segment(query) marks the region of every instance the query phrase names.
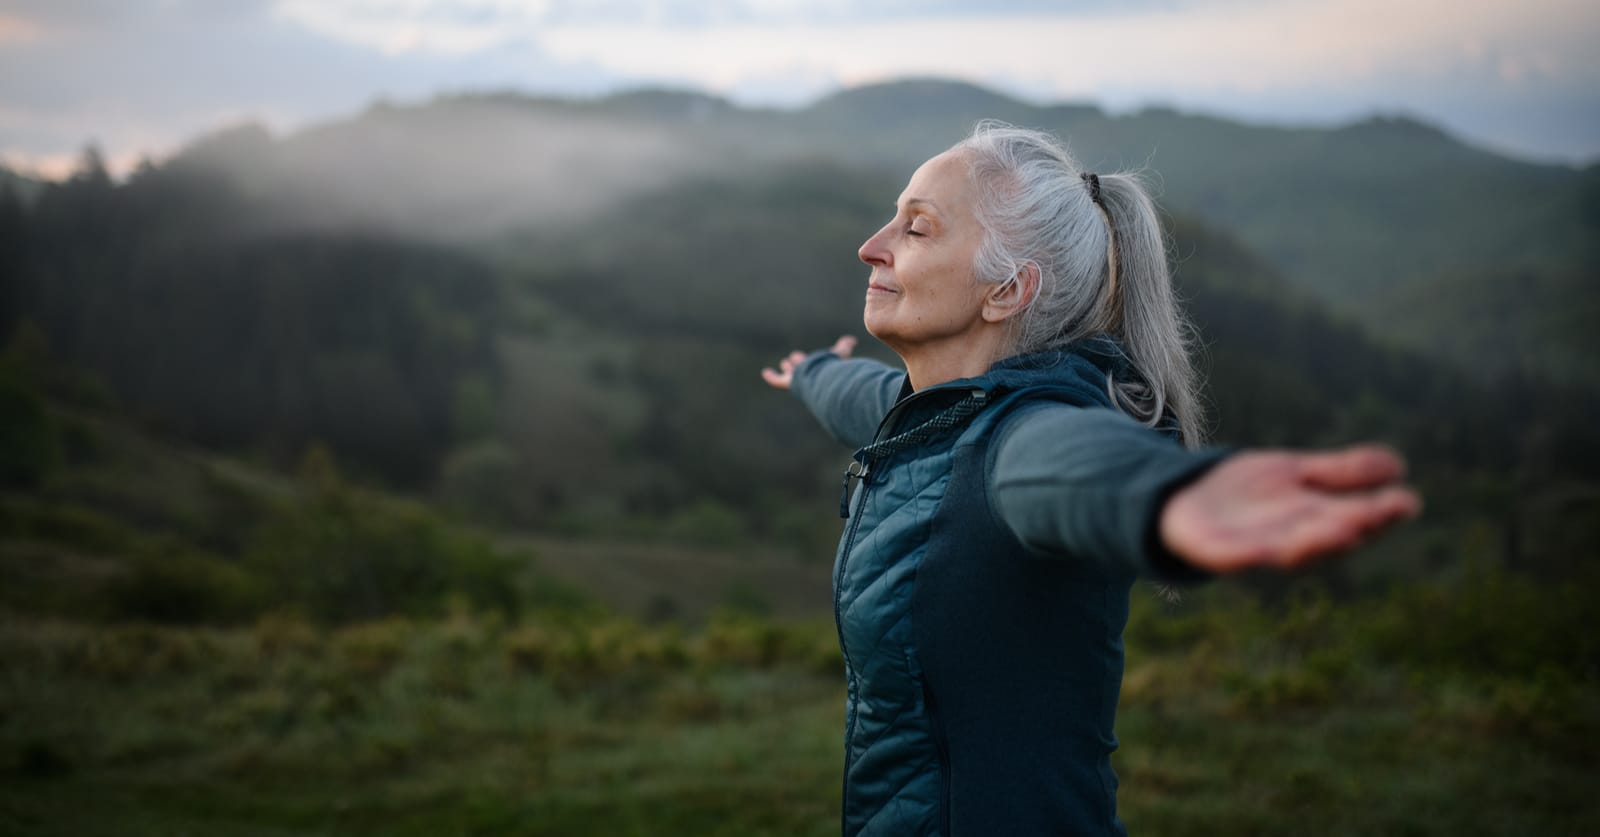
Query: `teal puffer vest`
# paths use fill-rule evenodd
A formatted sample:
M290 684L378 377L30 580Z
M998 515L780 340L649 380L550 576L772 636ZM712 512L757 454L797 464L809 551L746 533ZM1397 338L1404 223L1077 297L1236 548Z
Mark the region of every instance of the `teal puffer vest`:
M1108 759L1117 744L1112 727L1123 668L1122 641L1133 574L1095 561L1032 554L998 518L990 501L991 444L1003 422L1035 406L1057 401L1084 407L1108 407L1103 359L1079 354L1053 354L1004 361L985 374L903 396L883 419L873 444L856 452L850 467L856 483L834 569L835 612L846 666L848 696L843 834L876 837L1125 833L1115 814L1116 780Z

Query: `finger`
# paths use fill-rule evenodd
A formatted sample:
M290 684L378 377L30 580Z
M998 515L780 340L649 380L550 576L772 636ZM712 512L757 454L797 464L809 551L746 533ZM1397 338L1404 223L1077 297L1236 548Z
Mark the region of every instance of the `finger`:
M850 357L857 343L857 338L852 335L841 335L831 347L831 351L843 358Z
M1295 526L1278 546L1272 563L1284 569L1302 568L1354 548L1360 541L1364 530L1352 520L1339 515L1324 515L1302 521Z
M789 390L792 382L792 376L777 371L769 367L761 369L761 375L763 379L768 385L778 389Z
M1276 563L1286 567L1299 567L1328 558L1356 547L1390 526L1415 516L1420 510L1420 500L1414 492L1405 487L1393 487L1359 496L1351 496L1328 499L1320 503L1291 527L1278 552Z
M1395 481L1405 475L1405 461L1392 449L1376 444L1355 446L1337 451L1297 454L1297 471L1302 483L1332 490L1354 490L1372 488Z
M1371 498L1375 514L1374 519L1381 521L1381 525L1413 519L1420 515L1423 504L1420 496L1408 486L1393 486L1379 491Z

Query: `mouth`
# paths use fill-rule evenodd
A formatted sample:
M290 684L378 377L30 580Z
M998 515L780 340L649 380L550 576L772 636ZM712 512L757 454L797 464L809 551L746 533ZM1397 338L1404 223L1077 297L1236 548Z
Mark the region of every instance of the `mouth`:
M896 294L899 292L894 289L876 282L871 282L868 287L867 294Z

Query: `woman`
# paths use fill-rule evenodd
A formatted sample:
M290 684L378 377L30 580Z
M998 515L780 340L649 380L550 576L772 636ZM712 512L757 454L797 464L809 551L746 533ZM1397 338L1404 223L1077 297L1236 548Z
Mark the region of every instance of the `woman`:
M1173 581L1261 566L1296 567L1343 550L1419 509L1417 495L1399 483L1404 463L1375 445L1330 452L1198 452L1201 415L1154 205L1132 176L1087 174L1051 136L986 122L964 141L920 166L899 198L894 218L861 246L859 256L871 267L864 312L865 329L900 355L905 371L851 357L853 337L811 356L793 353L762 375L770 386L793 390L833 436L856 451L845 479L845 528L835 565L834 594L848 693L843 828L847 835L1121 834L1110 762L1130 585L1138 574Z

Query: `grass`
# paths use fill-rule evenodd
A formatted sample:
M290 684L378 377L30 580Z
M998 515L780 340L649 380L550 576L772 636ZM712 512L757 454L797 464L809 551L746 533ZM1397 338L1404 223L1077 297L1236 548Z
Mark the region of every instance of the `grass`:
M665 615L672 619L698 623L709 617L716 609L742 597L754 607L779 620L795 620L814 615L830 600L831 560L803 562L765 550L681 546L654 542L542 536L499 539L501 545L538 554L540 570L596 597L599 602L615 612L647 620Z
M1132 834L1591 834L1600 817L1588 795L1595 777L1593 767L1510 735L1488 733L1458 718L1429 717L1429 702L1411 695L1389 705L1337 707L1246 716L1228 712L1177 712L1138 708L1123 712L1120 722L1125 749L1117 762L1123 785L1119 805Z
M19 834L233 834L828 834L838 805L838 736L843 720L839 678L812 658L813 628L787 630L793 652L762 667L733 667L705 637L694 637L681 658L641 655L592 666L557 654L533 666L507 648L516 632L462 617L442 624L381 623L325 633L297 623L264 624L251 631L92 629L66 625L7 626L0 740L7 780L0 792L0 828ZM616 635L615 625L569 630ZM615 644L605 652L620 659L631 653ZM646 634L624 630L631 643Z
M280 616L233 630L15 620L0 625L0 831L14 834L640 835L823 835L837 832L844 701L832 628L826 621L786 624L726 613L694 633L592 615L531 617L517 624L457 607L447 618L427 621L389 620L328 629ZM1592 742L1600 739L1600 695L1587 645L1533 656L1520 645L1483 649L1493 666L1435 655L1428 644L1394 646L1392 632L1422 636L1416 626L1532 619L1514 608L1582 604L1579 598L1528 599L1503 577L1481 582L1508 591L1489 605L1468 588L1432 612L1413 606L1438 596L1402 590L1385 600L1338 605L1313 595L1276 609L1246 603L1229 587L1212 588L1171 606L1137 592L1119 729L1120 812L1134 834L1572 834L1600 832Z

